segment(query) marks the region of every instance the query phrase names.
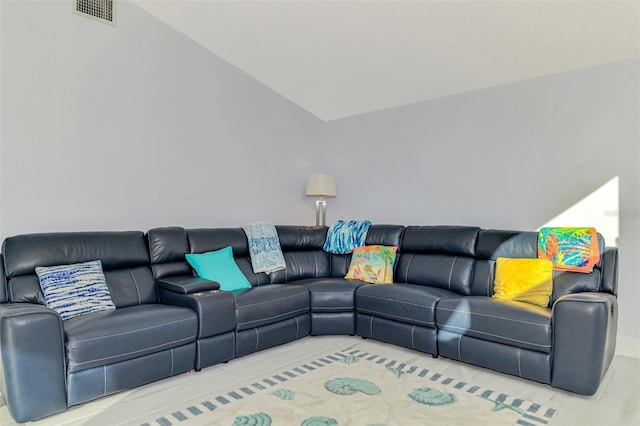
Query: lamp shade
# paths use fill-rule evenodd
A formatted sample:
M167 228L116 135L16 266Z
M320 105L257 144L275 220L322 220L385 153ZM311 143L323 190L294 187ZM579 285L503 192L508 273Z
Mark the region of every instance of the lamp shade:
M336 197L336 185L335 176L328 174L313 174L309 179L307 183L306 190L306 196L329 197Z

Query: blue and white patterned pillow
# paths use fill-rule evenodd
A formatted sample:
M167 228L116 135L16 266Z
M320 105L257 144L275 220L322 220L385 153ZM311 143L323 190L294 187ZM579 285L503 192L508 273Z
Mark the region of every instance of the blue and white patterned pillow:
M36 267L35 271L39 278L40 283L47 306L60 314L63 321L78 316L101 311L114 310L115 306L112 301L100 260L82 263L47 267Z

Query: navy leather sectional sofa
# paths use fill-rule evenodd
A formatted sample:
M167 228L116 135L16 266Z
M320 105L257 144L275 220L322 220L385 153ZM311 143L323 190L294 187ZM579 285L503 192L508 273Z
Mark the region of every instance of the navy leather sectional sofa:
M375 339L507 373L585 395L595 393L614 355L617 319L617 249L606 249L599 235L602 256L592 273L555 273L550 306L542 307L526 303L491 299L496 257L536 257L537 233L481 229L476 227L371 225L365 243L399 246L393 285L375 285L344 279L351 257L323 252L327 227L276 226L287 268L269 275L252 272L246 236L241 228L204 229L158 228L146 232L88 232L21 235L7 238L3 244L0 295L0 340L1 392L15 421L23 422L41 418L93 399L195 369L200 369L310 335L346 334ZM116 310L89 314L64 321L46 305L34 269L39 266L70 264L100 259ZM195 277L183 255L211 251L231 245L236 262L253 288L234 292L219 291L217 283Z

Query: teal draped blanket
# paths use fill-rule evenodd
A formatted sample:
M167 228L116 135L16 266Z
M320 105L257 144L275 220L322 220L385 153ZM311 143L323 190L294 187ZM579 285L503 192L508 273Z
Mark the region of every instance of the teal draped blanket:
M350 253L357 247L365 245L365 241L368 229L372 223L367 220L357 221L353 220L347 221L339 220L329 229L323 249L327 252L337 254L346 254Z

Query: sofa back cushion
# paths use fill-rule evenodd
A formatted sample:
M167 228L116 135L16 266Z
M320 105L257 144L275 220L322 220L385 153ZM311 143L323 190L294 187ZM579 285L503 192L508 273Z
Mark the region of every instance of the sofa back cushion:
M477 239L480 228L467 226L410 226L405 229L398 258L396 262L395 282L417 284L440 288L466 295L471 294L471 285L474 272L474 259Z
M251 285L244 274L239 268L233 254L231 246L227 246L221 249L203 253L187 254L185 256L188 262L195 271L198 277L219 283L220 290L228 291L232 291L251 288Z
M8 297L6 283L6 278L4 270L4 259L2 255L0 253L0 303L5 303L8 301Z
M248 242L245 232L242 228L206 228L202 229L187 229L186 231L189 244L189 253L203 253L218 250L230 246L235 260L239 268L253 287L270 283L267 275L263 273L254 274L249 255Z
M326 237L328 229L324 227L290 226L278 225L276 228L286 265L284 270L273 272L269 277L271 283L276 284L285 283L297 280L312 278L325 278L329 276L330 268L330 259L329 254L323 251L323 247Z
M5 261L7 284L8 300L12 302L27 302L46 305L40 286L38 277L35 272L35 267L65 265L100 260L113 302L117 308L157 302L157 290L150 266L149 255L143 232L135 231L127 232L71 232L36 234L28 234L9 237L4 241L2 250Z
M372 224L368 230L365 241L365 245L378 245L400 247L403 233L405 228L401 225L389 225L385 224L377 225ZM330 258L331 264L331 277L336 278L340 278L345 277L349 269L352 256L351 254L331 254Z
M498 257L519 258L537 258L537 241L538 233L534 231L516 231L487 229L480 231L476 253L475 272L472 285L472 295L491 296L494 290L493 286L495 275L495 261ZM605 248L605 241L601 234L598 234L598 243L601 255L601 259L595 266L591 273L584 273L560 271L554 271L553 278L553 290L550 301L551 305L561 296L572 293L591 291L602 291L614 293L614 289L604 288L602 284L602 271Z
M148 230L147 237L153 274L158 279L171 276L177 276L192 275L192 270L186 260L185 254L190 253L189 248L189 243L185 229L181 227L163 227Z
M537 257L537 233L533 232L526 232L502 230L480 230L476 251L475 273L473 278L471 295L490 296L494 293L495 266L495 261L498 257L517 258L533 258Z
M198 254L220 250L226 247L231 247L235 262L252 286L268 284L270 279L263 273L255 274L254 275L249 256L247 237L242 228L212 228L186 229L179 227L162 227L148 231L148 240L152 266L155 277L159 279L170 276L194 275L194 271L186 261L185 254Z

